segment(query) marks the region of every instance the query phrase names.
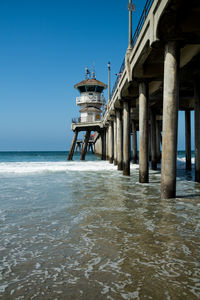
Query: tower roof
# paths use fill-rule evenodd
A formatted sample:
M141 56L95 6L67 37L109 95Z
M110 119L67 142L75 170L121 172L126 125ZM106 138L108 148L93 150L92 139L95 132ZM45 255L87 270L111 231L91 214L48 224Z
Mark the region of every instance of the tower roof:
M80 110L79 112L82 112L80 113L85 112L98 112L96 113L101 112L101 109L94 107L88 106L90 107L85 107Z
M74 89L75 87L76 89L82 86L99 86L104 88L105 90L107 87L107 85L103 83L102 82L97 80L93 78L89 78L91 79L87 79L80 82L74 85Z

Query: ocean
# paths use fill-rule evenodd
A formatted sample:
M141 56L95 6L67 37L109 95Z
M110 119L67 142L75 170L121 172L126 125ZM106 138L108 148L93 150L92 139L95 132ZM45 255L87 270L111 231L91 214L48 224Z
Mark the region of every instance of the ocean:
M74 161L67 161L67 152L0 152L0 299L43 299L58 300L139 299L167 300L174 299L200 299L200 184L194 182L194 164L191 172L185 171L185 153L179 151L177 165L177 198L165 200L160 199L160 171L150 171L150 184L142 184L138 182L139 175L138 165L131 164L131 177L125 177L114 166L92 154L88 154L85 161L80 161L79 154L75 154Z

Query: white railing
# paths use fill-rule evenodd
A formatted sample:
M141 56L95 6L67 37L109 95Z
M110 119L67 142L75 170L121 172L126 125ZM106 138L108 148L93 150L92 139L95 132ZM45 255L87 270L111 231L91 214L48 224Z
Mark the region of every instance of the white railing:
M85 123L93 123L100 122L101 120L101 116L100 119L95 119L94 117L88 116L85 117L81 116L83 117L73 118L72 119L72 123L76 124Z
M90 99L90 97L86 95L83 95L79 97L76 97L76 105L87 103L99 103L103 105L105 102L105 98L102 94L101 96L93 95Z

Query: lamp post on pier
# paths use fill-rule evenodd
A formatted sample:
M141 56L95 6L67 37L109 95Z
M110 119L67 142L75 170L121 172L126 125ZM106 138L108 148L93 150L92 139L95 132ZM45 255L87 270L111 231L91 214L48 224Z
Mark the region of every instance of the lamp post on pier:
M132 4L132 0L129 0L128 6L129 14L129 44L128 49L132 49L132 12L135 12L135 4Z
M111 97L111 91L110 76L110 69L111 71L110 64L110 60L108 63L108 101L110 101Z

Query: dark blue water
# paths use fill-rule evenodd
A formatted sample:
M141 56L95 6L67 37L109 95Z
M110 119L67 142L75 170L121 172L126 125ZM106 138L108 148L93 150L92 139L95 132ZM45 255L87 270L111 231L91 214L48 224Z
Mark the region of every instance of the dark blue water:
M66 161L69 152L67 151L24 151L20 151L18 152L0 152L0 162L18 162L16 161L23 162L28 162L51 161L53 162ZM86 160L98 160L99 158L91 153L87 153ZM75 160L75 161L80 159L80 153L78 152L74 154L73 160Z
M20 151L14 152L16 151L10 152L6 151L4 152L0 151L0 162L28 161L66 161L69 152L67 151ZM99 157L90 153L89 152L86 156L86 160L95 160L99 159ZM80 158L80 153L75 151L73 159L75 160L79 160ZM180 158L184 158L185 156L185 151L178 151L178 157ZM194 157L194 151L192 151L192 157Z

